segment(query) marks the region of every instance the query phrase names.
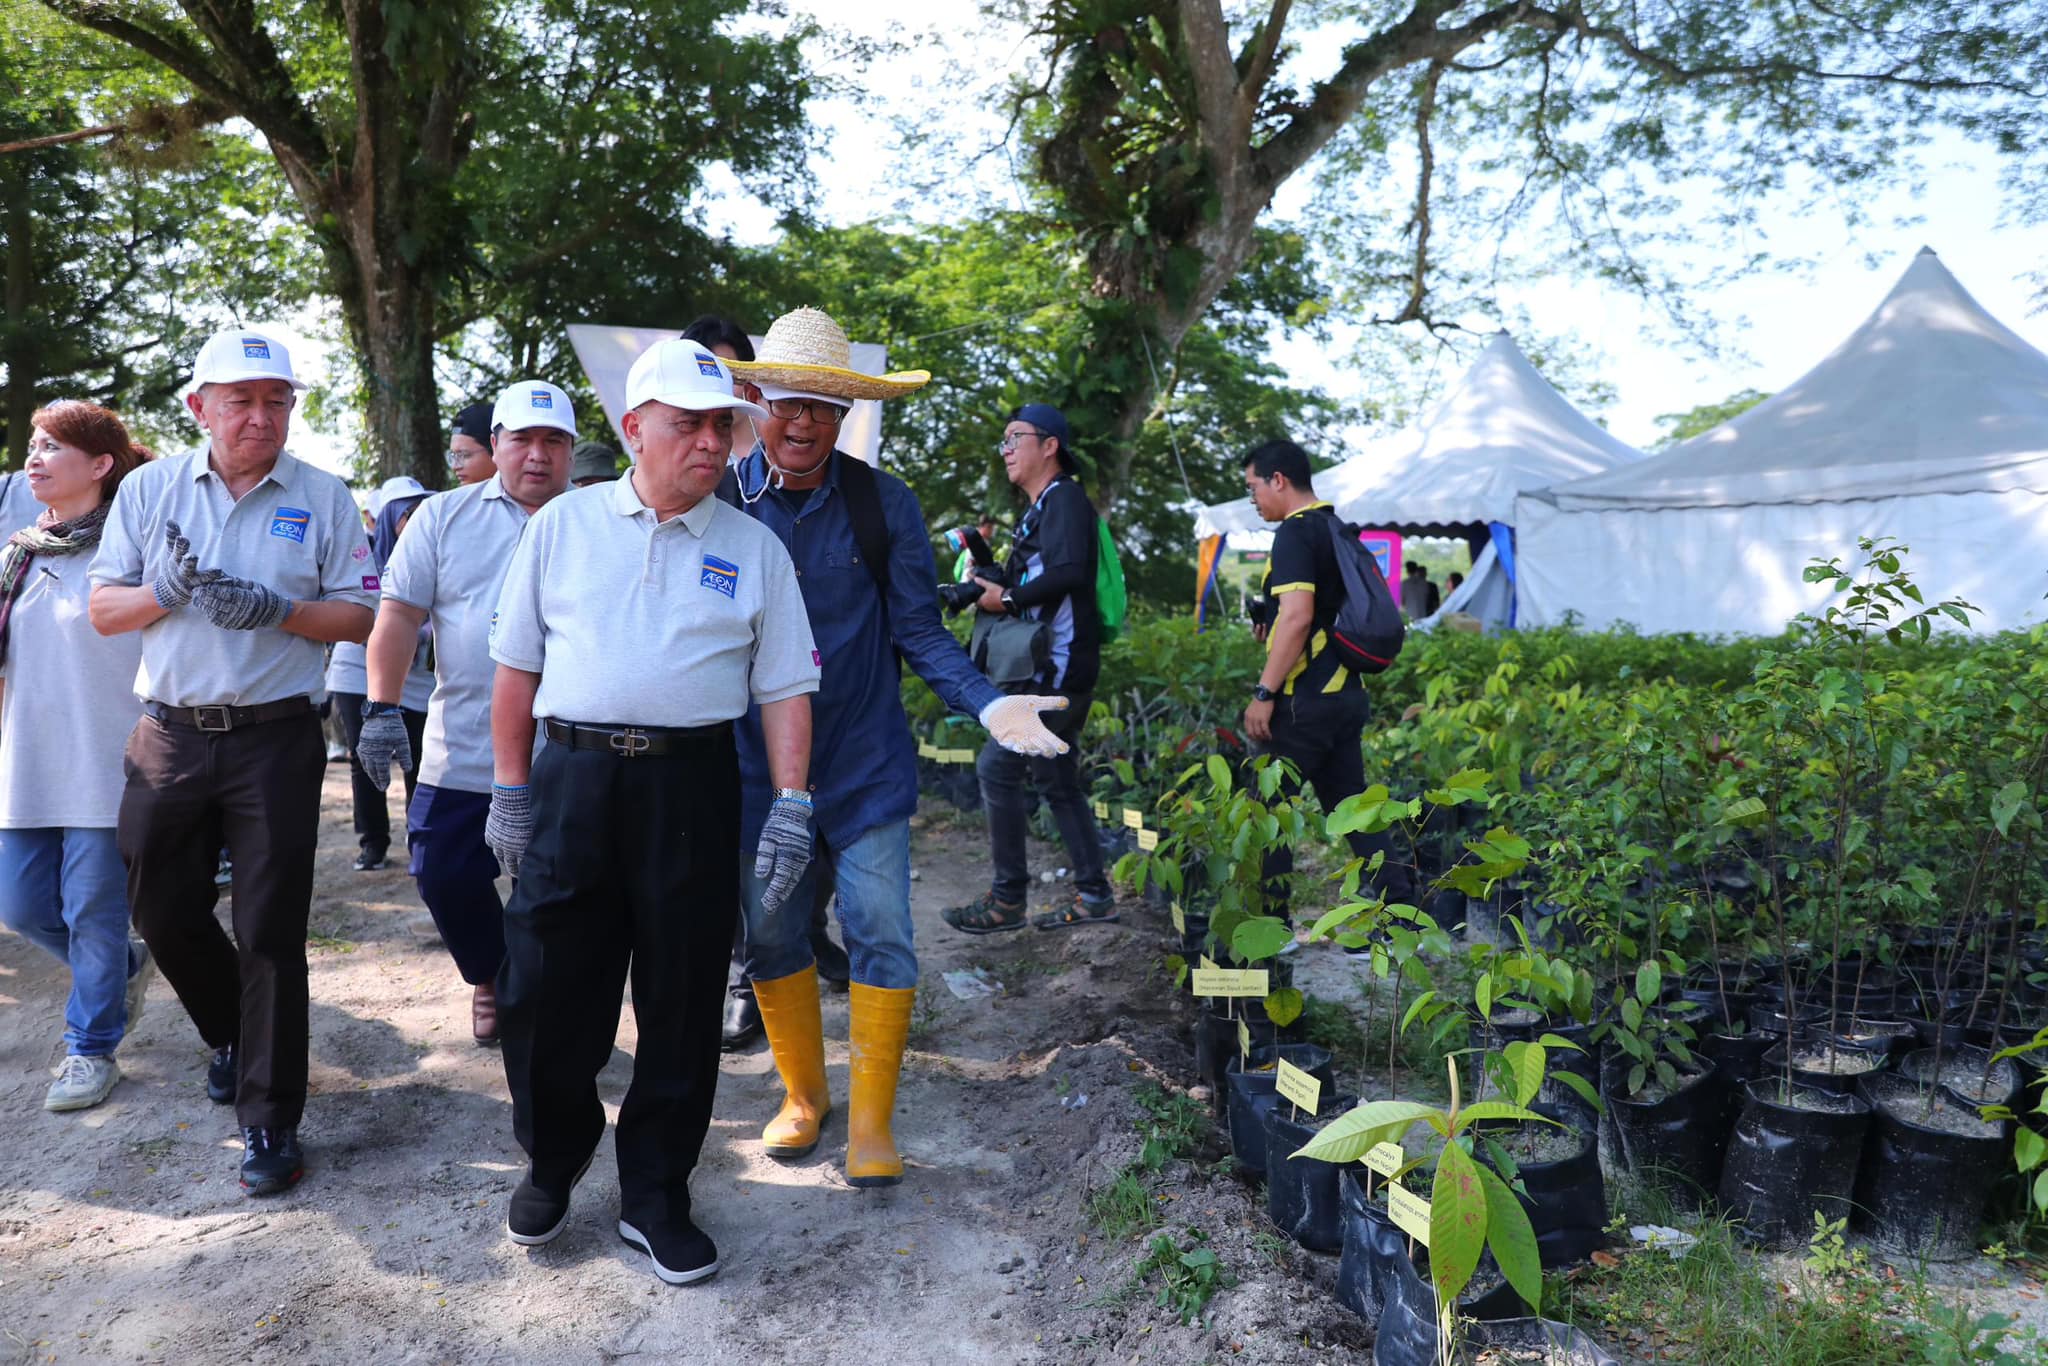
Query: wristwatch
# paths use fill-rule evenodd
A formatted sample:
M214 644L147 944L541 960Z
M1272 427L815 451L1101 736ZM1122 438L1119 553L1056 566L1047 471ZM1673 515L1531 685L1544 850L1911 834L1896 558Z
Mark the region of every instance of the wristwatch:
M1261 682L1256 683L1252 691L1254 699L1259 702L1271 702L1275 700L1276 694Z
M1000 595L1000 600L1006 613L1013 616L1017 614L1018 610L1014 602L1012 591L1006 588Z

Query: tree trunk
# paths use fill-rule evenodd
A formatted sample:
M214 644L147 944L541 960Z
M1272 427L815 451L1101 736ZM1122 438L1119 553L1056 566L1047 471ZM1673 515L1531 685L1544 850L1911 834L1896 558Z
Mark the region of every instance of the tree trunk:
M33 214L29 200L29 160L16 157L5 164L6 206L5 355L8 371L6 415L7 433L6 468L18 469L24 464L29 436L29 419L35 410L38 372L31 311L34 289Z
M350 258L345 270L337 270L347 335L363 372L366 433L370 458L364 473L374 482L409 473L429 489L443 488L448 478L433 363L436 282L425 268L408 265L394 253L372 256L366 264Z

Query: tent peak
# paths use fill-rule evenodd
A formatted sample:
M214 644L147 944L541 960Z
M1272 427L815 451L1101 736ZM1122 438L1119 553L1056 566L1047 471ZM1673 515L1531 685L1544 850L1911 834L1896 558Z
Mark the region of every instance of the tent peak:
M1938 253L1929 245L1923 245L1916 254L1916 256L1923 256L1938 257Z

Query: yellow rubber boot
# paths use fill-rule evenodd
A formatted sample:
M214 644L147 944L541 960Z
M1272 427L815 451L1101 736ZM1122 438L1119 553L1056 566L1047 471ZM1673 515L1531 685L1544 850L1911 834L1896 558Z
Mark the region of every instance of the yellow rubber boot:
M824 1062L820 1000L815 965L771 981L754 981L754 992L763 1023L786 1094L780 1110L763 1131L764 1147L771 1157L794 1159L808 1155L817 1146L822 1122L831 1109Z
M857 1187L892 1185L902 1181L903 1163L894 1144L891 1124L899 1077L916 990L877 988L854 982L850 988L850 1033L851 1049L849 1123L846 1175L850 1184Z

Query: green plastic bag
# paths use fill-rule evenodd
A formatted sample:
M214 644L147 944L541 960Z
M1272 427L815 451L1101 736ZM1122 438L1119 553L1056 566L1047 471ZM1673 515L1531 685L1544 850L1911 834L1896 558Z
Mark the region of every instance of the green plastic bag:
M1096 585L1096 603L1101 627L1100 638L1105 645L1119 638L1127 617L1128 604L1125 580L1116 546L1106 521L1098 515L1098 567Z

